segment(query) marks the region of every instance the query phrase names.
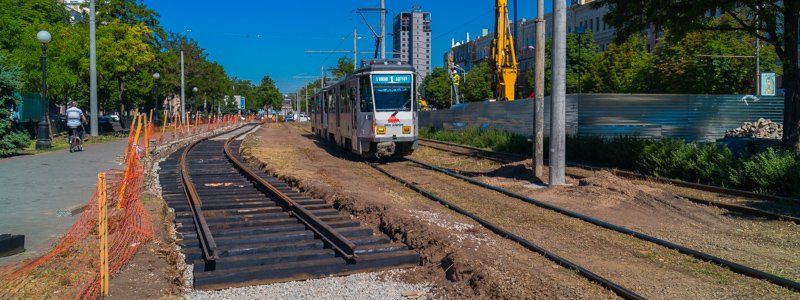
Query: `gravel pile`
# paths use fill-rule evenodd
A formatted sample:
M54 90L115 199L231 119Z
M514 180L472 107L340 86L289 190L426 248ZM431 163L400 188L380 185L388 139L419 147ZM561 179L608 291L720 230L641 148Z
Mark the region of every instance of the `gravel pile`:
M745 137L758 138L777 139L781 139L783 134L783 125L767 119L760 118L756 123L748 122L737 128L727 131L725 137Z
M399 300L408 299L427 299L431 286L427 284L410 284L402 282L396 279L398 275L402 274L404 270L393 270L381 272L359 274L342 277L335 277L258 286L228 289L219 291L195 291L187 295L186 299L310 299L395 299Z

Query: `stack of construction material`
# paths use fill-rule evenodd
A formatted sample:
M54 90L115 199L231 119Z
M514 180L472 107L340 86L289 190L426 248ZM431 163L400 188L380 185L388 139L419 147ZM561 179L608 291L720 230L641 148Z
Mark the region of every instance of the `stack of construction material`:
M777 139L781 139L783 134L783 125L767 119L761 118L754 123L750 122L746 122L740 127L727 131L725 137L747 137L756 138Z

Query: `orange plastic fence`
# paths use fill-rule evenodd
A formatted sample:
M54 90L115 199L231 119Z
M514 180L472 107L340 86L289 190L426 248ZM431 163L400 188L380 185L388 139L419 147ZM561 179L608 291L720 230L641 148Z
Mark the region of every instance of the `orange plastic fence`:
M90 199L82 215L55 245L52 249L43 256L0 268L0 299L41 299L45 298L66 299L99 299L103 282L100 270L104 267L101 255L101 234L104 230L107 235L107 269L112 276L117 273L130 261L141 246L153 238L153 226L146 210L139 199L144 178L143 160L154 140L163 143L186 137L189 133L187 125L185 130L172 130L162 127L160 131L146 115L139 115L133 119L127 145L124 151L124 169L107 171L104 191L96 190ZM213 130L240 122L241 117L222 116L209 121L206 130ZM100 228L101 203L105 203L106 228ZM105 195L105 201L98 198ZM196 123L196 129L202 128ZM98 183L98 189L104 185ZM244 120L252 120L249 116Z

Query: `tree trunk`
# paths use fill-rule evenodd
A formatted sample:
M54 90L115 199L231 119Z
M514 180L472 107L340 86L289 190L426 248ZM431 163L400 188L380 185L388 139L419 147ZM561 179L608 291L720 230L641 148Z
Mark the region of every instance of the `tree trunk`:
M119 82L119 87L118 100L120 107L120 117L123 118L125 117L125 106L123 101L124 85L124 80L120 79L119 78L118 84ZM129 126L125 123L127 122L128 124L130 120L129 120L125 122L122 122L123 126Z
M800 153L800 70L798 70L798 10L788 7L787 11L784 15L784 45L786 56L784 59L784 77L783 84L785 89L784 118L784 128L783 143L786 148L791 149L797 153Z

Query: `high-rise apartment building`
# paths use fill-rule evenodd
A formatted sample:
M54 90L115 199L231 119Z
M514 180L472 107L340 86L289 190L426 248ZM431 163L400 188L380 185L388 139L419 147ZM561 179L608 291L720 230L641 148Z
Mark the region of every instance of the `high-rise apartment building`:
M400 60L408 63L414 67L419 77L418 84L431 72L431 23L430 13L421 11L418 6L411 10L413 11L399 13L395 18L393 29L393 57Z

